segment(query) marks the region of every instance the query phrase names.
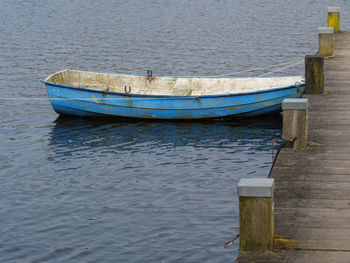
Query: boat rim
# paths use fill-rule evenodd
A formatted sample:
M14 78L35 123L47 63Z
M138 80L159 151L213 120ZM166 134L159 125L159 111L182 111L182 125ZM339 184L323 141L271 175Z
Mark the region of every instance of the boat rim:
M54 73L50 75L44 79L40 79L41 82L45 84L54 86L59 87L69 88L71 89L89 91L97 93L122 96L129 97L134 97L165 98L179 98L183 99L188 98L188 99L199 98L212 98L223 97L240 96L258 94L265 93L287 89L289 89L293 87L299 88L299 87L303 87L307 84L302 80L299 82L297 82L293 85L291 85L274 88L256 91L245 92L224 94L204 95L195 96L191 95L192 96L180 95L157 95L141 94L125 93L92 89L75 86L68 85L46 81L48 79L55 74L68 70L70 69L66 69ZM137 75L133 75L113 73L106 73L108 74L112 74L120 76L131 76L140 77ZM158 77L171 78L197 78L195 77L176 77L160 76ZM210 79L216 77L196 77L199 78L206 78ZM103 72L85 71L84 72L102 73ZM293 77L300 77L298 76L290 76ZM263 77L259 79L264 79ZM284 77L279 77L282 78Z

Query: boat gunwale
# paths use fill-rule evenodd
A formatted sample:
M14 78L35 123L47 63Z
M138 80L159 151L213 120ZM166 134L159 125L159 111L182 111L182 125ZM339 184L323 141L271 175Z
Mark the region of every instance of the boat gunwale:
M202 95L195 96L177 95L161 95L141 94L123 93L110 91L106 91L94 89L85 88L81 87L68 85L46 81L49 78L53 75L60 72L56 72L51 75L45 79L40 79L41 82L45 84L54 86L59 87L68 88L78 90L88 91L97 93L122 96L129 97L154 98L182 99L210 98L227 97L239 96L259 94L266 93L288 89L295 87L296 88L306 86L305 80L298 83L301 84L297 87L296 83L293 85L285 86L263 90L235 93L224 94ZM120 75L115 73L110 73L113 74ZM62 70L61 72L66 70Z

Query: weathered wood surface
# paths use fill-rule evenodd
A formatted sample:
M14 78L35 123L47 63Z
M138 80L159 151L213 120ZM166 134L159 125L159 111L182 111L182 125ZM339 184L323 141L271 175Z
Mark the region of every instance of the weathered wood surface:
M306 94L323 94L324 92L324 57L319 55L309 55L305 56L305 79L307 87L305 91Z
M273 243L274 227L272 204L273 200L272 197L240 197L239 200L240 226L240 251L272 251L273 247Z
M333 39L334 33L333 35L334 29L332 28L326 28L327 31L331 30L332 32L333 33L325 32L321 32L323 31L320 27L319 32L319 43L318 54L328 57L328 56L332 56L334 52L334 43Z
M283 131L282 138L290 140L290 139L294 140L294 149L302 149L306 147L307 145L308 138L308 134L307 109L303 110L291 110L287 109L289 110L283 110Z
M334 58L325 60L324 71L325 93L321 95L306 95L309 100L309 146L304 150L282 149L271 172L271 177L275 179L275 235L280 236L288 236L297 242L297 248L269 253L240 253L236 262L244 263L249 262L319 262L350 262L350 32L335 34L334 51Z
M333 27L335 32L339 32L341 31L340 20L340 12L341 12L340 8L332 8L332 7L328 9L328 27Z

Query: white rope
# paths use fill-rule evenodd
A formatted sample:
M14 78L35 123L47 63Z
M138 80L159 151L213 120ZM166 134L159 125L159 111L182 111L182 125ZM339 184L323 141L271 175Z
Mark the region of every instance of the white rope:
M237 72L230 73L219 75L216 76L218 77L222 77L226 76L235 75L243 73L259 71L262 70L272 68L279 66L286 65L291 63L295 63L293 65L297 62L299 63L297 64L301 63L299 59L298 61L291 61L277 64L273 65L267 66L262 67L248 70ZM303 59L302 61L304 61Z
M13 101L20 100L45 100L43 99L47 100L49 98L36 98L32 97L34 98L26 97L17 97L19 98L13 97L0 97L0 100L15 100Z
M292 67L296 65L304 62L304 60L297 62L282 68L274 70L275 71L271 71L258 76L258 78L269 75L273 73L281 71L287 68L288 68Z
M190 78L205 78L203 77L212 78L218 78L227 76L238 75L238 74L252 72L264 70L277 67L279 66L288 65L287 67L281 69L276 71L272 71L265 74L268 74L276 72L277 72L286 68L291 67L295 65L303 62L305 60L295 60L293 61L285 62L273 65L265 66L257 68L241 71L223 74L219 75L205 76L181 76L179 77ZM290 65L288 64L292 63L294 64Z
M304 60L297 60L299 61L294 61L286 62L268 66L253 69L242 71L229 73L220 75L212 76L202 76L205 77L221 77L240 74L243 73L252 72L271 68L288 64L291 64L279 69L278 69L259 75L258 78L272 74L276 72L278 72L283 71L283 70L294 66L300 64L304 62ZM38 98L36 97L10 97L12 98L6 97L0 97L0 101L3 100L39 100L37 101L43 100L47 101L47 97ZM103 98L103 100L120 100L127 99L129 98ZM69 100L69 98L53 98L53 100ZM190 77L198 78L201 76L187 76ZM76 99L88 99L86 98L73 98ZM95 98L98 99L100 98Z

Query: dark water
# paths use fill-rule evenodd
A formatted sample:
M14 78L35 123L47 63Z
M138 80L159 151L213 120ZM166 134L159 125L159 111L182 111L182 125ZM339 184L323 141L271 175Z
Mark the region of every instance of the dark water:
M102 1L85 0L37 1L0 0L0 216L0 262L233 262L237 252L237 242L227 250L222 245L238 232L236 185L241 177L266 177L271 165L271 140L280 136L281 121L279 117L257 119L201 122L152 122L116 120L98 120L58 117L51 108L44 88L39 79L64 68L135 74L144 74L148 68L156 75L216 75L302 59L307 54L314 54L317 46L317 27L326 25L327 6L342 6L342 28L349 26L349 3L345 1L274 1L190 0ZM275 75L303 75L303 63ZM262 72L241 75L256 76Z

